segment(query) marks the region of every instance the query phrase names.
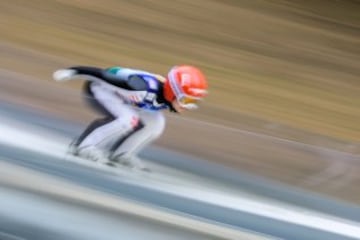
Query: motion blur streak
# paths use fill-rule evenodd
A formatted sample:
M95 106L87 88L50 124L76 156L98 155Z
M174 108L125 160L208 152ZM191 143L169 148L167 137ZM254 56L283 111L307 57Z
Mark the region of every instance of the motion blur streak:
M158 239L208 239L212 235L211 239L239 239L256 240L269 239L245 232L243 233L179 216L120 198L115 198L108 194L102 193L67 182L62 181L5 163L1 162L1 195L3 202L1 209L1 220L3 224L0 230L6 228L4 217L25 225L29 228L36 228L39 232L47 230L52 234L59 235L58 240L65 235L67 239L86 239L90 237L98 239L118 239L118 236L141 239L151 237ZM30 238L33 239L47 239L42 234L41 238ZM23 181L17 181L20 177ZM26 199L27 203L22 203ZM15 213L13 209L18 209ZM22 208L14 206L23 206Z
M15 120L6 123L6 118L0 130L5 133L1 138L1 142L6 145L0 145L2 155L6 157L4 160L69 180L73 182L105 192L155 206L175 212L190 219L194 217L210 223L214 221L215 226L211 226L211 233L217 236L243 235L244 229L286 239L301 240L299 233L305 231L315 239L336 239L340 236L344 239L357 239L360 230L357 223L348 220L325 214L320 214L316 211L311 211L265 198L245 194L239 189L228 186L226 192L222 184L210 179L193 176L189 173L187 177L178 178L184 175L176 165L171 166L179 171L169 171L165 168L158 168L151 165L155 172L151 174L121 169L115 172L107 170L99 165L89 162L83 166L79 165L71 158L64 159L65 142L61 142L63 137L58 138L58 130L52 130L51 126L44 127L28 125L36 123L36 119L28 118L26 113L23 117L32 121L24 125ZM58 144L49 145L47 141L51 135L52 143ZM141 208L137 214L143 215L146 211ZM25 114L17 111L11 110L15 115ZM166 216L160 215L161 220L169 220ZM175 154L171 154L163 157L168 159ZM270 226L267 222L267 218L272 219ZM204 232L210 233L205 224ZM51 123L55 121L48 118L46 122ZM181 225L178 220L170 220L171 221ZM49 192L49 187L45 186L45 191ZM14 138L23 139L16 142ZM36 183L35 188L42 187ZM154 217L154 214L144 214L150 216ZM34 145L41 148L33 149ZM328 228L329 224L335 228ZM205 162L202 167L207 167ZM58 149L62 145L64 149ZM17 176L11 179L19 179ZM195 188L193 182L197 182ZM231 228L226 231L227 226ZM225 230L218 230L224 227ZM200 231L196 226L196 231Z

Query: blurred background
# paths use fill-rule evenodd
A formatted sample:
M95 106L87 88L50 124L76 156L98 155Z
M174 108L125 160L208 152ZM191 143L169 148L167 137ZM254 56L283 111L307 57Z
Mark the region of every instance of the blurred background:
M228 0L152 0L132 1L110 0L14 0L0 2L0 87L0 99L69 120L84 123L90 122L96 116L82 103L80 94L81 82L62 84L52 82L52 73L57 69L73 65L87 65L107 67L116 65L141 69L165 75L174 64L193 64L203 69L209 79L210 93L198 111L180 116L168 115L166 133L154 144L193 155L237 169L351 202L360 204L360 78L360 1L348 0L311 1L261 0L246 1Z

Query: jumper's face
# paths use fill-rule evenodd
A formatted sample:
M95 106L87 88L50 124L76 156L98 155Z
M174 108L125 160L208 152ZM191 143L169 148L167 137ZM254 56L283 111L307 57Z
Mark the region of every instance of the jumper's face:
M179 113L184 112L182 111L186 110L184 107L183 108L175 98L171 103L173 108Z

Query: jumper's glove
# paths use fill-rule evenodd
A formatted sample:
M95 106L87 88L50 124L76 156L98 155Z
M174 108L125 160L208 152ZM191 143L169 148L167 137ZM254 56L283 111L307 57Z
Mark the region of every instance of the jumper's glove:
M59 69L53 73L53 76L54 80L59 82L66 81L73 79L76 76L77 72L76 70L72 69Z

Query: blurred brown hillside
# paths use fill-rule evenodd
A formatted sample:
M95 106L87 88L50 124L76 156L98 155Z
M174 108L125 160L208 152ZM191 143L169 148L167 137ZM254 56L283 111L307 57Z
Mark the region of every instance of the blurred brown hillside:
M359 141L360 137L360 97L359 64L360 60L359 27L359 1L219 1L205 0L187 1L148 0L144 1L92 0L60 0L56 1L34 0L14 0L0 2L0 21L1 41L65 59L64 64L87 64L103 66L116 65L133 66L165 74L170 66L181 63L195 64L203 68L207 74L211 85L211 93L204 106L216 109L224 109L234 113L229 122L236 126L241 123L243 115L278 123L323 135L350 141ZM25 62L13 55L9 58L4 54L0 62L2 66L23 71L48 80L50 71L57 66L35 65L37 62Z

